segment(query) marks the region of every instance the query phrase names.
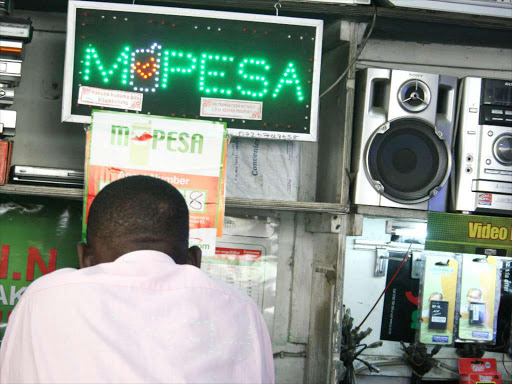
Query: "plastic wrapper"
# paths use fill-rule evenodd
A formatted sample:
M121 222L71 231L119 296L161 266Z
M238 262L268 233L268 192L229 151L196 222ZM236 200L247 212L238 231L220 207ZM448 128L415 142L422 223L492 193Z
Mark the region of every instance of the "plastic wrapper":
M228 145L227 154L227 187L226 196L234 198L297 201L300 166L300 143L289 141L272 141L266 140L233 138Z
M497 324L497 315L500 298L500 277L498 273L498 267L501 262L498 258L491 256L484 256L469 254L464 254L463 258L460 287L458 294L459 298L457 325L457 342L478 342L490 344L494 344L496 340Z
M243 291L256 302L262 313L269 330L273 329L274 313L276 290L277 263L279 232L279 222L276 218L246 217L238 217L226 216L224 222L224 235L217 240L215 256L211 257L203 257L201 269L211 277L233 286Z

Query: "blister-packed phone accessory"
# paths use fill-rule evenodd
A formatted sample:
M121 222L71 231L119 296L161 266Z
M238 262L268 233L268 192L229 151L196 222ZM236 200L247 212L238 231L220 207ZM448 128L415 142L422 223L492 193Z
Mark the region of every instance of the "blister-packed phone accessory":
M419 328L418 326L417 340L421 343L427 344L450 345L454 342L454 323L457 293L457 287L461 264L458 256L452 253L436 252L429 251L422 254L423 270L420 279Z
M436 330L440 330L444 331L447 329L448 319L448 313L450 305L449 301L436 300L432 300L430 303L430 307L429 322L428 327L431 331L432 329Z
M501 384L502 382L501 374L498 372L496 359L492 358L461 358L458 363L459 369L459 384Z
M477 342L489 344L494 344L496 341L497 323L497 314L499 306L500 294L500 278L498 265L501 264L501 260L493 256L484 256L469 254L463 254L462 270L458 295L457 315L456 319L457 327L456 342Z

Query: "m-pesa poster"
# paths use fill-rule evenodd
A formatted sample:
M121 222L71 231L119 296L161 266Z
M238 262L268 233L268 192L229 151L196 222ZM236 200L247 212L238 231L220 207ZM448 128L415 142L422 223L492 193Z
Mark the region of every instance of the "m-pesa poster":
M190 213L190 244L199 246L205 256L214 256L216 237L222 235L222 225L224 209L224 184L225 170L226 128L225 123L134 114L102 111L93 111L91 129L88 133L87 142L86 179L84 206L83 238L85 239L87 215L94 198L103 187L109 183L122 178L135 175L145 175L159 178L175 186L185 198Z

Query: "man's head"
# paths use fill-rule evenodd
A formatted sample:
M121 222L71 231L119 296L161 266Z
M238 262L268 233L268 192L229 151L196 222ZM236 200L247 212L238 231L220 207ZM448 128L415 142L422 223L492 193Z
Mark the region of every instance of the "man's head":
M169 184L158 179L146 176L133 176L116 181L103 188L93 201L89 213L87 224L87 244L78 243L78 253L81 267L86 267L115 260L126 253L139 250L152 250L164 252L173 258L177 264L188 264L200 266L201 253L199 247L188 248L189 229L189 219L187 206L180 192Z

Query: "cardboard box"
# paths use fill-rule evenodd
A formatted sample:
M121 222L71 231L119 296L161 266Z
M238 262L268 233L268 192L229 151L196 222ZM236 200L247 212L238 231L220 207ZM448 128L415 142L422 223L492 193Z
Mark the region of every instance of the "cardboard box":
M491 358L483 358L479 359L471 358L461 358L459 361L459 371L460 375L459 384L485 384L489 383L500 384L502 383L501 374L498 373L497 368L496 360Z

